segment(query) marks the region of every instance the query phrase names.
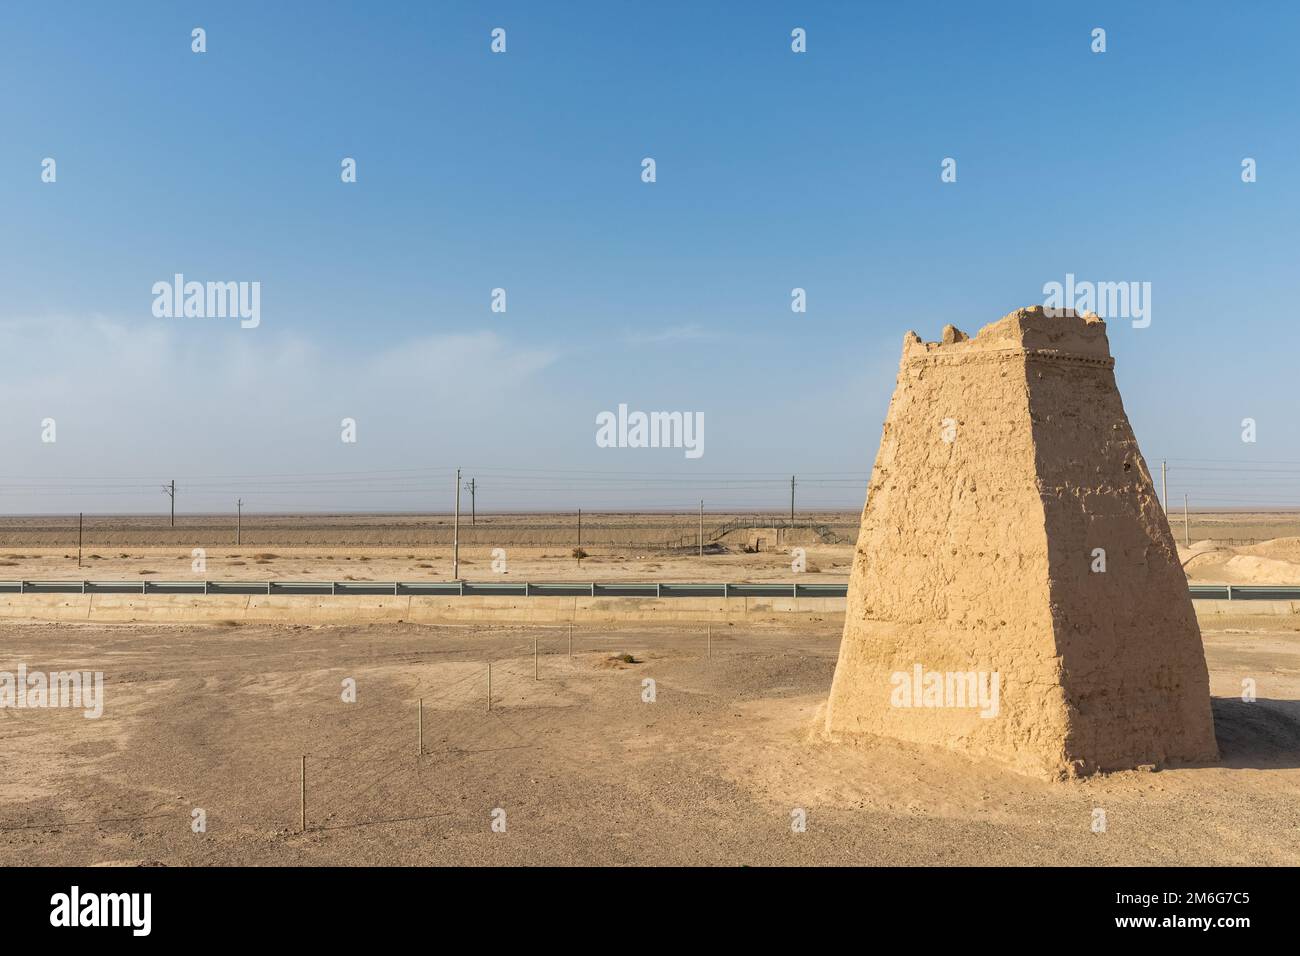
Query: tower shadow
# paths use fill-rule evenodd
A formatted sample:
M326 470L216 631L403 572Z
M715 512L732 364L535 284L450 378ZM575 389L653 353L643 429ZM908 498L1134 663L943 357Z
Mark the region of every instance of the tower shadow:
M1211 702L1216 735L1221 755L1221 766L1236 769L1287 769L1300 767L1300 701L1268 699L1261 698L1249 703L1236 698L1212 698Z

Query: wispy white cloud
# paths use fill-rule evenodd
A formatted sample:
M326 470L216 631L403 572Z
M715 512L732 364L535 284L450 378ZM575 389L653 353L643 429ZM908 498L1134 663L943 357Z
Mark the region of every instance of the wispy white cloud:
M422 336L369 351L321 343L295 335L220 325L220 320L171 320L138 324L91 316L87 318L0 321L0 353L7 369L0 379L0 429L4 450L0 476L58 475L233 474L383 469L446 463L450 454L484 455L520 430L520 408L543 418L547 413L546 390L538 385L539 376L559 358L556 349L517 346L493 331ZM350 447L340 441L340 420L345 417L357 419L359 441ZM57 442L41 442L41 422L48 417L57 422Z
M669 327L652 331L630 331L625 334L625 340L629 345L642 346L694 341L711 341L719 338L718 334L694 324Z

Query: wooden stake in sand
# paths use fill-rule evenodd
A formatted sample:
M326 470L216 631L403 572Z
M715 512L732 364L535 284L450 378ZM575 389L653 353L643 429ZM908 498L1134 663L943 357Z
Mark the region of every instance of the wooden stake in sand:
M417 732L418 738L418 754L423 755L422 728L423 700L421 697L418 702Z
M300 831L305 833L306 813L306 758L304 754L301 758L300 795Z
M538 636L535 634L534 643L535 678L535 680L539 679L539 653Z
M706 654L709 659L711 659L711 625L706 625Z
M487 667L487 709L490 713L492 701L492 667L491 662L488 662Z

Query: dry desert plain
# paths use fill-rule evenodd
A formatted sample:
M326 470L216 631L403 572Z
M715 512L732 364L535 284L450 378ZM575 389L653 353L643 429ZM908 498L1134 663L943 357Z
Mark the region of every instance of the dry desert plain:
M244 515L237 547L234 515L180 516L172 528L165 517L88 516L83 523L82 567L77 566L78 516L0 517L0 580L96 580L181 579L407 581L452 579L452 518L448 515ZM459 538L460 576L468 580L818 581L847 582L860 518L856 512L799 513L792 528L786 515L707 514L704 521L705 556L697 555L698 517L693 514L585 513L580 538L575 514L479 515L474 526L462 515ZM1300 584L1300 511L1191 513L1187 548L1181 514L1171 524L1191 583ZM804 548L808 578L796 577L791 568L791 547ZM193 549L204 549L205 575L193 571ZM493 571L493 549L504 550L505 572ZM579 561L572 555L580 540L587 557Z
M813 729L834 672L840 622L712 624L577 626L570 657L565 626L365 624L347 626L0 622L6 669L105 671L105 715L93 721L70 709L0 711L0 747L8 773L0 784L0 865L65 864L1027 864L1300 864L1300 623L1290 618L1216 618L1203 626L1221 760L1217 765L1104 774L1066 783L1034 779L953 754L881 740L856 746L828 745ZM121 528L87 540L97 578L188 575L191 545L208 547L210 578L447 579L447 548L421 519L341 519L314 529L300 516L296 533L245 524L257 538L238 548L148 519L113 519ZM752 530L729 531L705 557L649 545L690 531L691 519L635 520L583 516L590 555L578 573L563 521L534 521L548 540L529 542L513 517L494 528L501 545L462 538L463 576L488 580L491 546L508 549L511 575L537 579L790 580L789 554L773 549L748 554ZM1300 544L1295 515L1192 515L1193 548L1183 553L1193 580L1300 584ZM39 519L4 519L0 538L0 579L80 577L65 538L41 539ZM786 544L807 547L810 569L826 581L846 578L853 545L810 529L785 529ZM307 831L299 833L302 756L307 755ZM1241 681L1255 679L1259 700L1241 702ZM356 703L340 699L344 679L356 680ZM206 832L192 831L194 810L205 811ZM417 701L423 699L423 752L419 752ZM1092 832L1097 808L1106 813L1105 833ZM496 809L505 811L505 833L491 829ZM791 830L795 811L806 813L806 831ZM654 702L644 700L646 678L654 681Z

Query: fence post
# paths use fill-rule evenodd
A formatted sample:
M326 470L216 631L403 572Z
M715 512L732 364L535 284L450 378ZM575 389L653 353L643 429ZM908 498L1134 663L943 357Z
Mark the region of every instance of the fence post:
M423 709L423 697L418 699L418 714L417 723L418 745L418 752L422 757L423 751L422 721Z

